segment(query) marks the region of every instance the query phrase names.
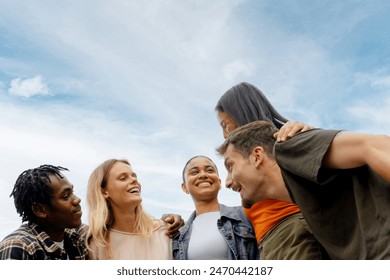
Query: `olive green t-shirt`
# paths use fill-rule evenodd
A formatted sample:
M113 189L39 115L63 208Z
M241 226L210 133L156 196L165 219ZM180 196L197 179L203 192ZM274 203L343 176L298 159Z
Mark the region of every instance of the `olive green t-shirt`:
M280 167L285 182L292 199L300 208L302 213L315 236L324 247L332 259L390 259L390 184L371 170L368 166L350 169L327 169L321 167L323 158L333 139L340 131L315 129L306 132L300 133L285 142L275 144L275 157Z

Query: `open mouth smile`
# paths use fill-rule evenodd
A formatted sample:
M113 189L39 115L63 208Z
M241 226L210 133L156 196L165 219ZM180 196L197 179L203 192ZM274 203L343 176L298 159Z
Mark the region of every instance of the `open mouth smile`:
M141 190L140 187L136 186L137 187L134 187L128 190L129 193L134 194L139 194Z
M204 181L199 183L195 186L200 187L210 187L212 184L213 183L208 181Z

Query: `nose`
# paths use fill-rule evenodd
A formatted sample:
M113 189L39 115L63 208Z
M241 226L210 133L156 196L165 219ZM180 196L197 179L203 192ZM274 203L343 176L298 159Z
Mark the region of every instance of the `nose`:
M228 189L232 188L232 187L234 183L234 181L232 177L230 172L228 172L226 179L225 185Z
M81 200L78 196L74 195L74 197L72 201L73 205L79 205L81 202Z
M200 170L199 173L199 177L203 178L208 176L208 173L204 170Z
M226 188L231 189L234 191L236 191L238 187L238 186L237 182L233 179L230 173L229 172L226 179L225 186Z
M226 132L226 129L223 129L223 136L225 140L227 138L229 134L227 130Z
M128 183L131 184L135 184L133 183L137 182L137 177L133 175L130 175L128 178Z

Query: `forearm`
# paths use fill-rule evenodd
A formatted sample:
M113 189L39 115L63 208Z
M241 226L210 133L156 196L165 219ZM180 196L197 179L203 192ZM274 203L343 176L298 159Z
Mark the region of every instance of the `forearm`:
M373 139L374 143L372 143L368 149L366 157L367 157L367 164L377 173L383 178L390 183L390 137L382 135Z

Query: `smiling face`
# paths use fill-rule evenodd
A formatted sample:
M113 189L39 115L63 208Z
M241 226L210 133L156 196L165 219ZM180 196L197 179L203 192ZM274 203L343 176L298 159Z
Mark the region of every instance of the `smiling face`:
M46 227L50 227L49 231L53 231L57 230L62 231L66 228L75 228L81 226L81 220L82 212L80 204L81 200L74 194L73 190L73 186L64 175L62 178L57 175L50 175L49 177L50 181L49 185L53 191L53 197L50 202L50 204L45 206L46 211L45 214L46 214L45 219Z
M214 163L209 159L205 157L200 156L194 158L189 162L185 168L184 173L184 178L185 182L181 185L184 192L189 192L192 197L195 201L201 201L213 199L216 199L221 185L221 181L218 174L217 169Z
M255 155L251 155L246 159L242 154L235 150L231 143L224 154L225 162L225 166L229 174L229 179L235 182L234 190L240 193L242 201L242 205L247 208L249 208L255 203L268 197L266 192L267 186L263 187L264 177L262 172L256 159Z
M131 205L135 206L140 204L142 200L140 195L141 191L141 186L137 179L137 174L133 171L131 166L123 162L116 162L112 167L109 173L106 186L103 191L104 196L110 203L112 207L117 208L127 207Z

